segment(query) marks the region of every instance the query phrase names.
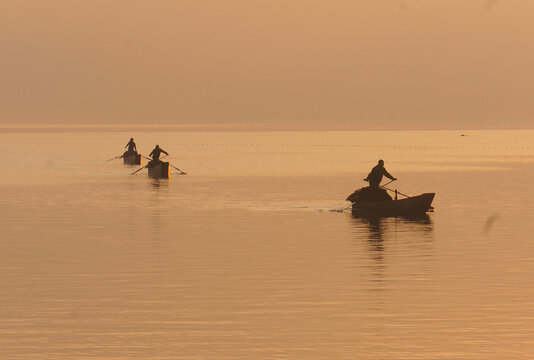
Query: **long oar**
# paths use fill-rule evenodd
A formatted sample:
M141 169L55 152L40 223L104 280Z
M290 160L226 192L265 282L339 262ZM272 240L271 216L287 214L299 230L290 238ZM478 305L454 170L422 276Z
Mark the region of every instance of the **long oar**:
M383 185L381 185L379 186L385 188L385 186L397 180L390 180L390 181Z
M344 208L340 210L338 209L334 209L330 211L337 212L343 212L347 209L353 206L354 203L351 203L351 204Z
M170 166L177 170L181 172L181 175L186 175L187 173L176 167L169 163L169 167ZM147 157L143 155L142 155L145 159L149 160L153 160L152 159ZM160 159L162 159L168 156L169 155L165 155Z
M409 196L400 192L396 191L398 190L393 190L385 187L384 188L388 190L397 193L395 194L399 194L406 197L407 198L411 198L411 196ZM434 209L433 205L428 208L433 211Z
M180 176L181 175L186 175L187 173L176 167L171 164L168 165L170 166L177 170L181 172Z
M130 174L131 175L133 175L145 168L147 167L145 166L144 166L139 169Z
M410 196L409 196L400 192L399 191L388 188L385 186L387 185L396 180L392 180L387 183L383 185L381 185L379 186L387 190L388 190L397 194L399 194L408 198L412 197Z
M390 180L390 181L383 185L378 185L381 187L385 188L385 186L397 180ZM363 180L369 182L369 180L365 179Z
M109 161L117 159L122 157L124 155L120 155L118 156L117 156L113 158L107 160L105 161Z
M153 159L148 157L141 154L141 156L147 160L152 161ZM167 157L169 155L164 155L164 156L160 158L163 159Z
M385 189L393 192L399 194L408 198L412 197L411 196L404 194L396 190L391 189L384 186L380 186L383 187ZM387 185L386 183L385 185Z
M342 212L349 208L353 206L354 203L351 203L351 204L341 210L334 209L333 211L340 212ZM393 180L389 181L389 182L385 184L380 186L381 187L386 188L384 187L394 181L396 180Z

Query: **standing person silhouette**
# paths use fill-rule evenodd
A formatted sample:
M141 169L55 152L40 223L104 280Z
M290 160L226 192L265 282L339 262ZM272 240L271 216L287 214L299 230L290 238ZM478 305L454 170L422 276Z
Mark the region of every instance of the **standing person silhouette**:
M384 162L383 160L379 160L377 165L375 166L364 180L369 182L371 188L375 189L379 188L380 183L382 180L383 176L385 176L390 179L393 180L397 180L397 179L387 172L387 171L384 167Z
M157 162L159 161L160 154L163 153L167 155L169 155L166 151L160 148L159 145L156 145L156 146L149 155L150 156L152 157L152 161Z
M125 154L136 153L137 151L136 145L134 141L134 138L131 138L125 147L128 150L125 153Z

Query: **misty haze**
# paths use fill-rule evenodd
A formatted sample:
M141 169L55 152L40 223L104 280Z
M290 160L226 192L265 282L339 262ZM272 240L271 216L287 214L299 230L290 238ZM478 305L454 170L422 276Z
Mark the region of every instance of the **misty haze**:
M417 360L530 360L534 353L534 255L534 70L534 0L0 0L0 360L31 359L182 360Z
M218 1L63 1L23 1L5 0L0 3L0 43L3 51L0 60L0 123L17 123L122 124L262 124L300 128L349 129L532 128L534 116L532 101L534 97L534 45L531 27L534 19L534 3L529 1L408 1L293 1L256 1L240 0Z

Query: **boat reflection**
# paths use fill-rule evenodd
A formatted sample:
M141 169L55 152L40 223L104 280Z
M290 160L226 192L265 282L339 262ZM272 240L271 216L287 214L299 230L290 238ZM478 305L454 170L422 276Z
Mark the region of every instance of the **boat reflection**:
M351 215L351 218L355 227L355 234L358 240L367 240L372 258L381 262L387 243L390 247L403 245L404 248L418 246L422 246L428 249L428 244L432 244L433 240L432 235L434 227L431 217L427 214L423 214L415 216L406 216L388 217Z
M354 241L353 239L355 263L368 284L366 289L374 306L378 309L381 304L387 303L390 289L399 288L400 284L409 282L418 283L432 272L433 267L434 241L434 225L430 216L426 214L414 217L406 217L350 216L350 222L353 227Z
M408 232L421 233L431 233L433 230L433 222L428 214L420 214L422 215L410 216L384 217L376 216L371 216L351 215L354 222L358 229L367 227L369 232L368 240L372 241L383 240L385 234L400 231L404 233Z

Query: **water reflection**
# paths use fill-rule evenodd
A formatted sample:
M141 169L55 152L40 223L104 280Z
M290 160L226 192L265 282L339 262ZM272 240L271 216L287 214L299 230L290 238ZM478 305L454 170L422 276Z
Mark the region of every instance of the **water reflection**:
M432 219L427 214L416 217L374 217L351 216L350 220L354 228L354 253L358 266L363 266L367 275L368 291L373 294L373 302L379 309L379 304L384 304L388 302L386 295L387 291L399 287L399 284L413 281L417 282L422 278L426 278L431 273L434 244L433 234L434 228Z
M163 179L153 178L152 181L152 186L156 188L157 188L161 187L159 186L168 187L168 179Z
M405 247L399 251L403 252L414 251L418 245L424 245L423 254L428 247L423 244L432 243L432 235L434 228L433 222L429 215L425 214L420 216L410 217L403 216L395 217L361 216L352 215L351 219L354 226L354 231L359 244L362 239L366 240L368 244L368 249L372 259L381 262L384 260L384 253L388 246L393 246L390 241L395 240L394 245Z
M433 222L428 214L421 215L408 217L406 216L391 217L369 216L352 215L352 219L358 230L364 228L368 228L368 241L383 241L385 235L392 232L395 233L398 231L404 232L425 233L429 233L433 232Z
M147 183L148 197L146 212L146 219L148 222L150 245L147 255L151 257L149 261L151 269L157 273L165 271L167 264L169 243L172 238L171 231L170 214L172 210L168 208L166 201L169 195L169 181L166 179L160 179L150 178Z

